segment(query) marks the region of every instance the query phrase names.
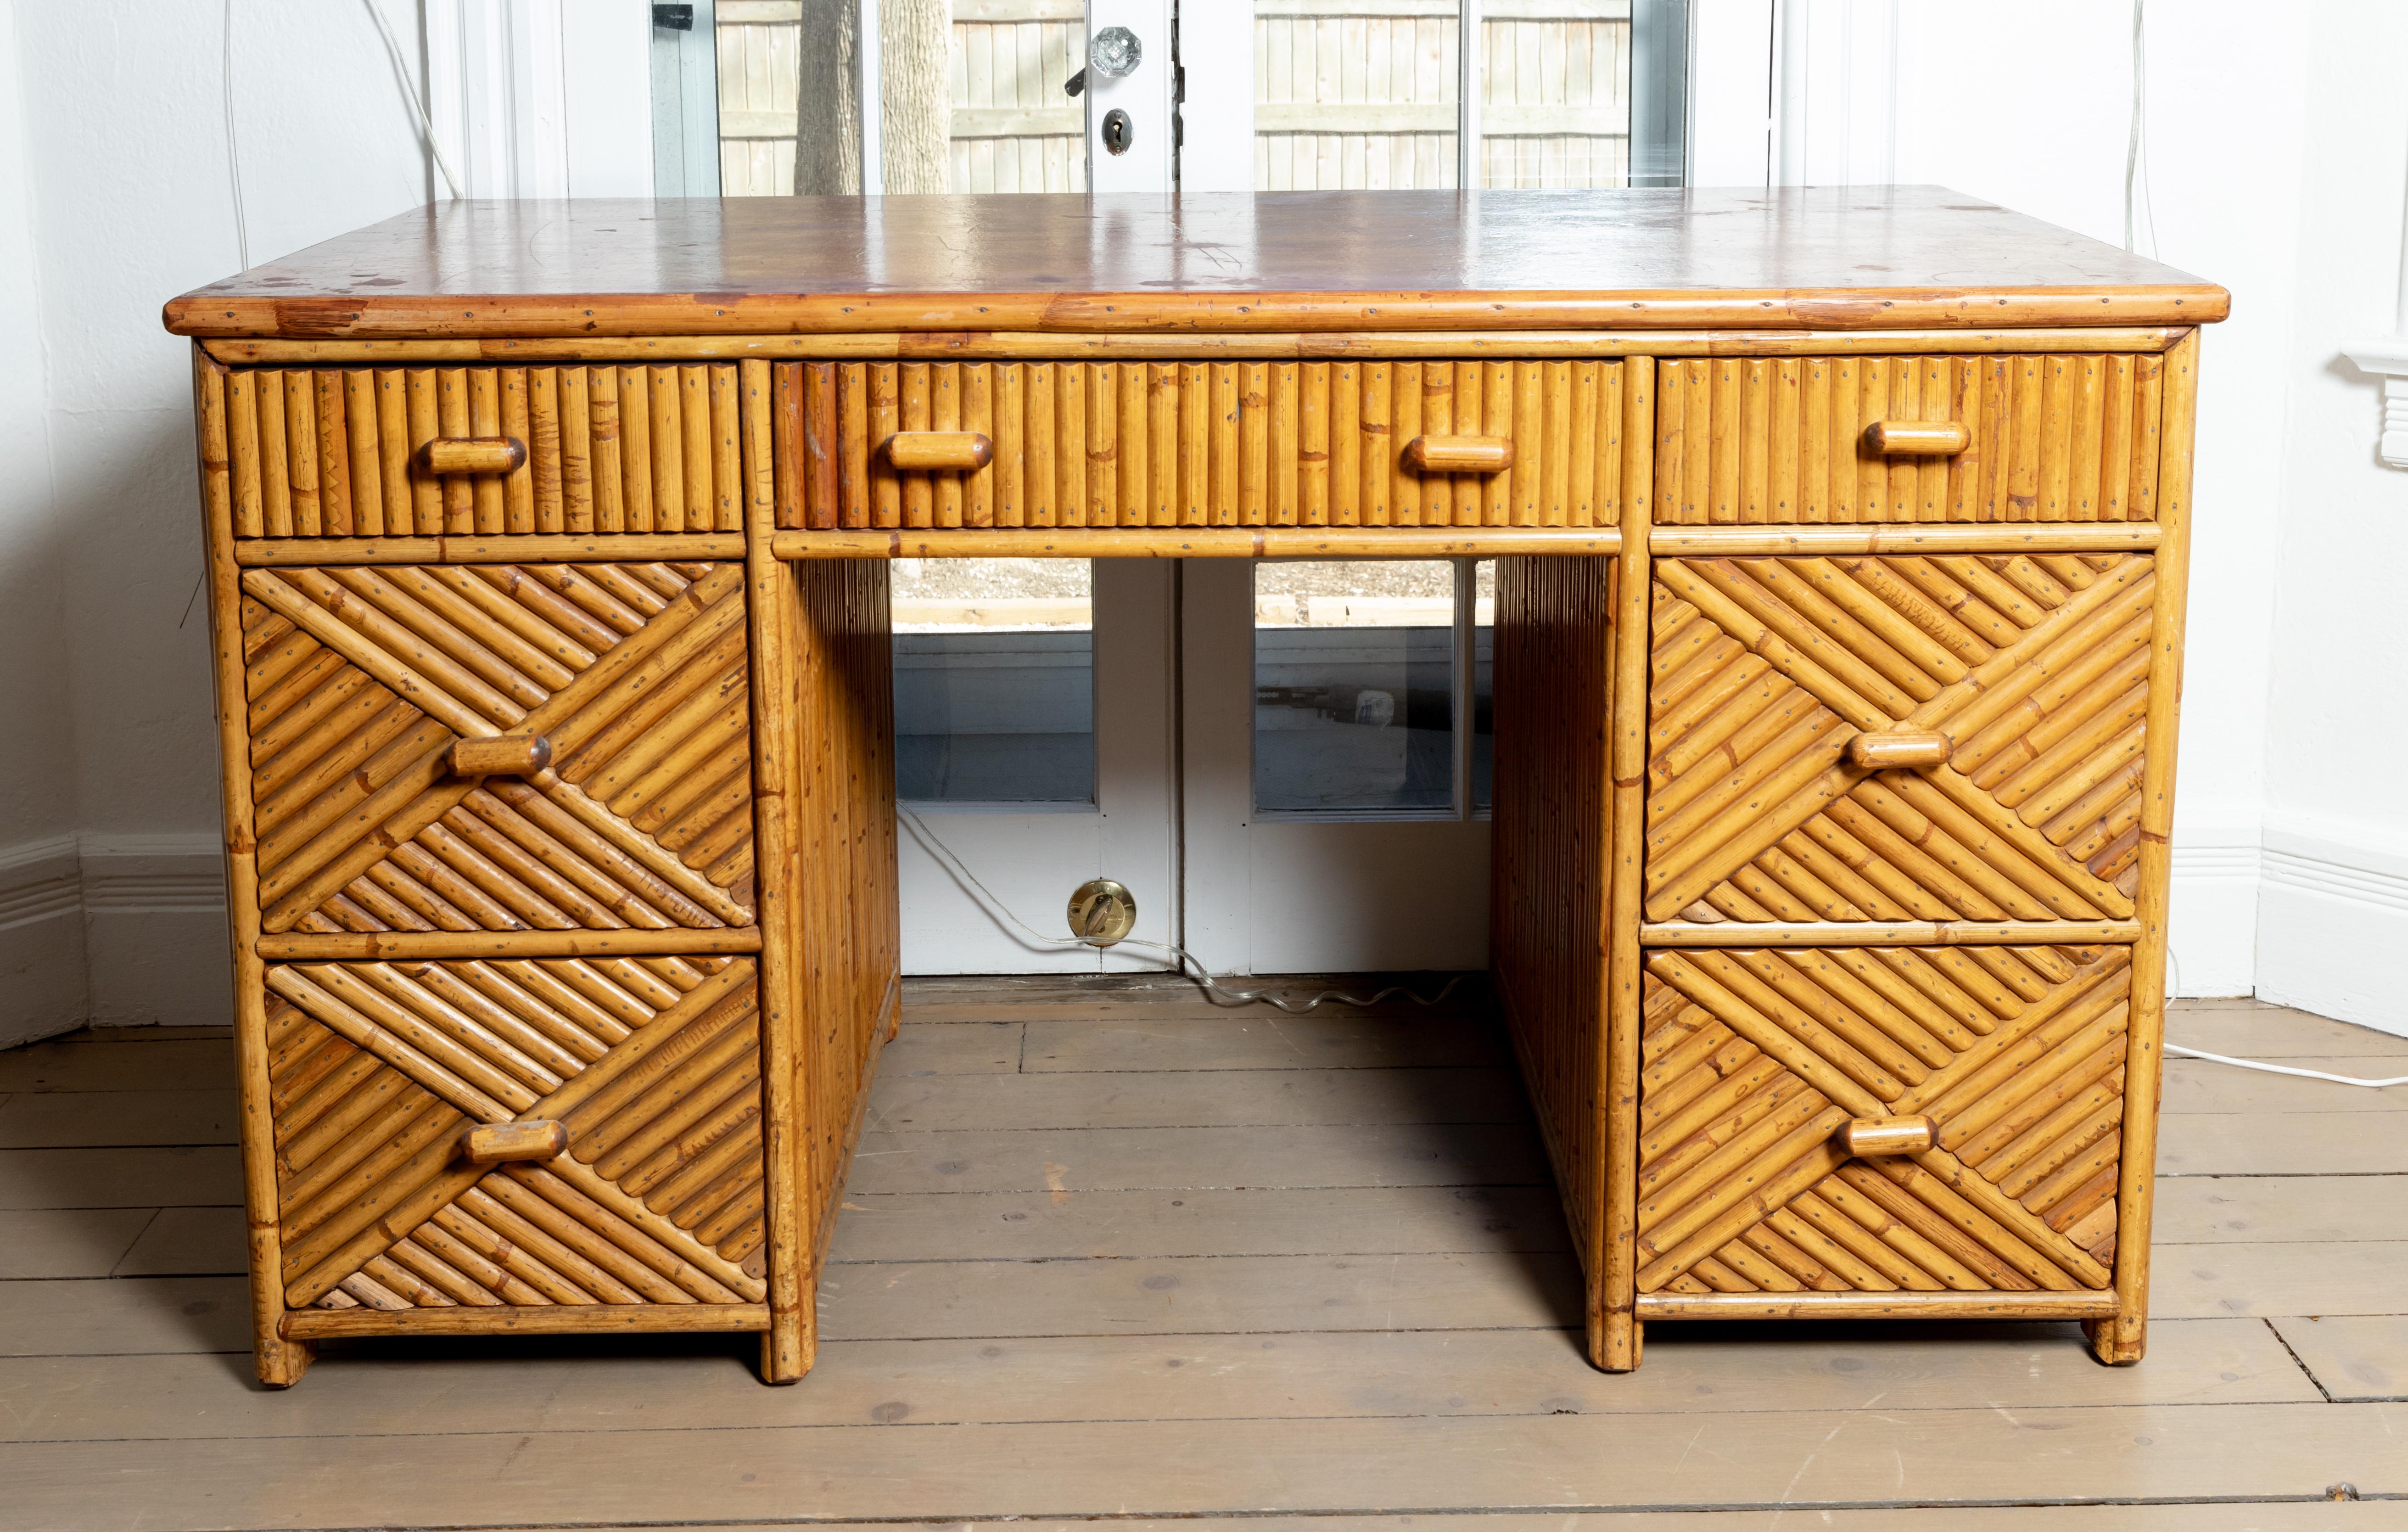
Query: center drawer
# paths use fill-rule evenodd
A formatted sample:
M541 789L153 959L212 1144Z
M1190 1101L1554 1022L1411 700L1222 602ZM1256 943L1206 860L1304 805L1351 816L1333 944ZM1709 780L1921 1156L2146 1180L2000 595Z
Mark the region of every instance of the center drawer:
M1654 562L1644 914L1652 923L2125 922L2134 915L2156 569L2151 554L2045 554L1660 557Z
M782 364L777 370L780 526L797 528L1384 526L1589 526L1618 522L1625 448L1626 379L1632 365L1612 360L1475 361L1423 360ZM928 453L896 452L896 437L927 437L930 453L954 452L951 465L931 466Z
M272 933L695 929L752 924L754 865L744 568L738 562L249 568L241 607L263 930ZM484 756L458 752L486 740L502 742Z

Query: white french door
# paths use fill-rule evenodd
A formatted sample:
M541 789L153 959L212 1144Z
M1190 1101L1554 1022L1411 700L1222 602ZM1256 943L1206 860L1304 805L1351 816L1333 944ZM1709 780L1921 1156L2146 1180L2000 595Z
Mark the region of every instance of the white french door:
M1470 566L1123 562L1035 570L941 561L896 571L897 795L941 850L901 837L904 968L915 973L1070 971L1166 966L1156 949L1096 950L1028 938L1020 923L1065 938L1071 891L1101 876L1134 893L1140 940L1182 943L1217 972L1469 968L1485 961L1487 839L1480 573ZM1693 64L1734 58L1707 75L1762 80L1762 50L1692 42L1688 0L849 0L817 8L774 0L652 7L652 182L667 193L1145 193L1678 184L1690 153L1685 107ZM582 74L621 79L645 61L578 11L570 41ZM1737 0L1754 32L1769 37L1770 5ZM502 0L443 0L438 11L482 14Z
M1016 570L1003 566L1041 561L947 560L897 569L896 656L897 797L921 823L906 821L899 840L904 970L914 973L1071 972L1165 966L1164 954L1142 947L1105 951L1030 940L1021 923L1050 938L1067 938L1068 898L1081 883L1100 877L1122 882L1136 898L1140 940L1175 942L1182 920L1176 831L1176 566L1166 561L1111 560ZM1008 588L1012 575L1076 585L1092 570L1091 607L1082 611L1076 596L979 595L978 586ZM941 847L922 844L922 826Z
M1182 806L1186 945L1217 972L1258 974L1477 968L1486 961L1489 826L1486 817L1485 638L1473 568L1451 562L1283 565L1196 560L1182 571Z

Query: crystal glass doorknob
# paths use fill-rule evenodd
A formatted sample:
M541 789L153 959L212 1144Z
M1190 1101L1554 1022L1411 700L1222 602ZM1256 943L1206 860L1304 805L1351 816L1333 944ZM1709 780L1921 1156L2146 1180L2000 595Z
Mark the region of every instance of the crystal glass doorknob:
M1110 26L1096 34L1090 44L1089 64L1098 75L1115 79L1127 76L1139 66L1142 52L1140 38L1125 26Z

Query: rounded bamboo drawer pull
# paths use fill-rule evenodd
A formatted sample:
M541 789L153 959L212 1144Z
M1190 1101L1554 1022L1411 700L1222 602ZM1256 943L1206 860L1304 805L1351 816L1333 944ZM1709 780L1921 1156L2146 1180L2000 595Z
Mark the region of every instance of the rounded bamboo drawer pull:
M886 438L885 451L890 465L898 471L969 472L983 466L993 458L993 443L987 436L979 433L958 432L898 432Z
M1942 456L1964 452L1971 445L1970 430L1964 423L1954 422L1875 422L1865 428L1863 438L1869 451L1876 454Z
M1926 1153L1937 1146L1937 1130L1933 1120L1926 1116L1855 1118L1841 1128L1836 1136L1842 1146L1853 1156L1905 1155Z
M451 751L451 769L458 777L530 776L546 769L553 756L550 738L540 735L521 735L481 738L456 739Z
M1407 469L1418 473L1492 473L1510 469L1513 463L1513 442L1510 437L1457 436L1417 436L1406 444L1401 454Z
M1846 759L1854 766L1870 770L1924 767L1943 764L1954 752L1949 736L1938 731L1900 731L1883 733L1863 733L1851 737L1846 746Z
M466 474L505 474L515 471L524 464L528 453L523 443L516 437L438 437L425 443L419 451L419 464L425 472L436 475Z
M482 1167L520 1161L543 1161L556 1158L567 1150L568 1135L564 1122L537 1120L481 1125L469 1130L465 1138L463 1157L470 1164Z

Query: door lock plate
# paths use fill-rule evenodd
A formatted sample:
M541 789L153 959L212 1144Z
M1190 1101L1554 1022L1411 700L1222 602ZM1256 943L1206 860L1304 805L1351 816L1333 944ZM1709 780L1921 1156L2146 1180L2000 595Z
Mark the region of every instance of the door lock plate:
M1126 887L1112 880L1096 879L1082 884L1071 895L1068 908L1068 929L1077 939L1094 946L1110 946L1125 938L1132 933L1138 917L1134 896Z

